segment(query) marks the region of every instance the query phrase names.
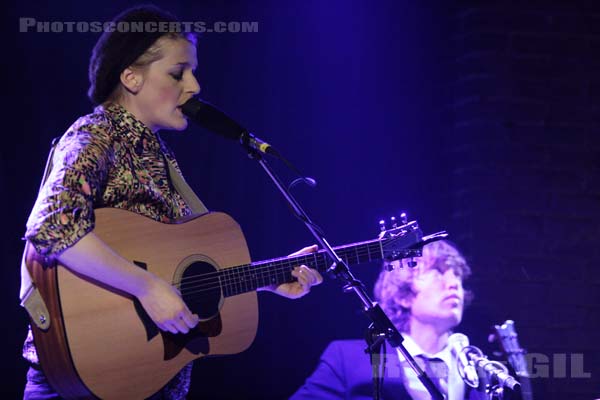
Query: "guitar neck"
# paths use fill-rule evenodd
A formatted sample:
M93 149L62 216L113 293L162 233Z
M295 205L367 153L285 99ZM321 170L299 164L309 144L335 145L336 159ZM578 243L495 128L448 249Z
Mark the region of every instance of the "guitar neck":
M220 282L225 297L233 296L255 290L262 287L291 282L296 279L290 274L296 266L304 265L324 273L329 267L332 262L324 249L314 253L303 255L277 258L220 270ZM383 258L382 243L379 239L372 240L333 248L339 257L349 265L357 264L380 260Z
M533 400L533 393L529 377L520 377L519 381L521 385L521 392L522 400Z
M533 400L533 395L531 386L529 373L527 368L527 364L523 354L526 353L522 350L520 350L508 356L508 360L515 372L521 385L521 394L522 400ZM516 333L515 336L515 342L518 344L516 340Z
M509 364L512 366L518 378L521 385L521 396L522 400L533 400L533 396L528 368L528 365L524 357L525 351L520 345L518 341L518 336L515 327L514 321L508 320L501 325L495 325L496 337L507 356Z

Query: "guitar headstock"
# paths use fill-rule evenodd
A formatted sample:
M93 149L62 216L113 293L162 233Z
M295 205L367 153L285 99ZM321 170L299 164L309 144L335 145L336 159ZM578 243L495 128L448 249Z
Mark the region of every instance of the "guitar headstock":
M508 320L501 325L495 325L494 328L495 332L492 336L490 341L497 340L508 359L516 374L521 377L529 377L528 373L527 364L524 356L526 352L520 346L514 325L514 321Z
M415 248L409 248L419 242L422 238L422 232L419 227L417 221L408 221L406 213L402 212L399 219L394 216L390 217L391 228L388 229L385 219L379 220L380 235L384 265L388 271L394 268L392 261L402 260L400 264L401 268L405 264L410 267L417 266L413 258L422 256L421 247Z
M391 261L402 260L399 264L402 267L406 266L413 269L417 264L414 258L422 256L422 247L428 243L445 238L449 235L444 231L438 232L432 235L424 236L422 231L419 227L417 221L408 221L407 215L403 211L398 219L393 216L390 219L391 228L388 229L386 221L382 219L379 222L380 232L379 236L384 263L384 268L388 270L395 269Z

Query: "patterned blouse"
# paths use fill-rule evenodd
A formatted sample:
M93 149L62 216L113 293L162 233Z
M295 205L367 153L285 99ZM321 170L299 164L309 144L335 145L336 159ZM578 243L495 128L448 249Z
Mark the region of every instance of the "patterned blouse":
M93 113L79 118L61 138L55 149L52 170L41 190L27 224L26 238L42 256L56 256L94 229L94 208L110 207L128 210L164 222L190 215L192 211L170 182L166 157L179 169L172 153L158 135L154 133L120 105L96 106ZM189 386L191 363L168 385L173 393L162 398L184 398ZM23 356L32 363L39 363L30 331L24 346Z

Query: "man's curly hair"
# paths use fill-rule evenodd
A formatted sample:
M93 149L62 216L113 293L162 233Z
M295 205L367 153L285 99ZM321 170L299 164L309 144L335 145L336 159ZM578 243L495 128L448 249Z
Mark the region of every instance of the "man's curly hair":
M416 294L412 284L415 276L420 271L426 271L432 268L439 268L443 273L451 267L463 281L470 276L471 270L464 257L457 248L447 241L437 241L426 245L423 249L422 257L415 258L417 265L413 267L401 266L398 261L393 262L395 268L391 271L382 270L374 287L374 296L396 327L402 332L409 332L410 328L409 324L411 309L401 306L401 300L413 298ZM465 290L465 306L474 298L472 292Z

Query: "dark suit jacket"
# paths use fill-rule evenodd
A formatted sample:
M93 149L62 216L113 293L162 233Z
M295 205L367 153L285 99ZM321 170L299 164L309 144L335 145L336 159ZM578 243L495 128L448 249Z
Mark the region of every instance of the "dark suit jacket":
M294 400L312 400L321 399L326 400L331 399L366 400L373 399L373 389L372 370L368 353L364 353L366 342L359 340L332 341L323 353L316 369L301 388L289 399ZM394 349L387 346L387 359L383 385L382 400L411 400L410 396L404 387L402 380L403 374L398 356ZM484 399L483 394L475 391L467 392L467 398L471 400Z

